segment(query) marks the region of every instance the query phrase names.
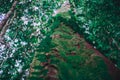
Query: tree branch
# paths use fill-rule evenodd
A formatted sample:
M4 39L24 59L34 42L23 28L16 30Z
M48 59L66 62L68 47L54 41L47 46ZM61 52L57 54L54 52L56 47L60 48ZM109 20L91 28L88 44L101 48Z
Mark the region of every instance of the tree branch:
M15 0L13 4L12 5L12 6L5 16L3 20L1 21L0 26L0 30L2 30L2 29L5 25L14 11L16 6L18 2L18 0Z
M5 25L1 31L0 36L3 37L9 27L12 23L14 19L16 16L16 11L14 11L14 13L13 17L9 20L7 21Z

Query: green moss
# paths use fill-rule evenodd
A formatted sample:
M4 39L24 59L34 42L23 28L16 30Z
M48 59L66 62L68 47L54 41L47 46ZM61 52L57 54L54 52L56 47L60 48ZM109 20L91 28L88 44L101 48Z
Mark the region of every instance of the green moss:
M56 17L62 17L68 20L71 19L70 13L68 12L64 12L57 14Z
M29 77L28 80L44 80L44 79L37 77Z
M47 76L48 70L43 70L45 69L41 67L40 63L43 62L48 62L48 58L50 60L49 65L55 65L57 69L57 75L59 78L59 80L111 80L106 65L102 59L102 58L95 55L95 51L86 47L86 41L82 38L77 35L70 27L65 25L62 22L57 28L53 30L53 33L47 37L44 41L42 41L40 48L41 48L34 58L32 65L35 66L32 68L36 69L40 69L34 72L30 74L38 76L38 72L42 70L43 71L39 74L42 75ZM52 37L55 35L60 35L57 37ZM46 53L50 54L46 57ZM28 80L34 80L34 78L32 78ZM35 80L39 80L41 79L37 79ZM40 68L39 67L40 65Z

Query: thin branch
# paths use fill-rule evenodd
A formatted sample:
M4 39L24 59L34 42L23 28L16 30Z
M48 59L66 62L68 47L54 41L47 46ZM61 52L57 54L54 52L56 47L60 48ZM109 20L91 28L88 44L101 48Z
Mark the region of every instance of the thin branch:
M113 37L111 37L112 43L113 41L115 45L120 52L120 47L119 46ZM111 26L115 26L109 22L108 22ZM110 34L108 33L107 33L108 35ZM108 27L110 28L109 25ZM107 30L107 32L108 32L108 31Z
M7 30L14 20L14 19L16 16L16 11L14 11L14 15L13 15L12 19L8 20L7 22L3 28L0 34L0 35L2 38L5 34Z
M113 37L111 37L112 41L112 43L113 41L115 45L120 52L120 47L119 46Z
M0 26L0 30L2 30L2 29L5 25L14 11L16 6L18 2L18 0L15 0L12 6L5 16L3 20L1 21Z

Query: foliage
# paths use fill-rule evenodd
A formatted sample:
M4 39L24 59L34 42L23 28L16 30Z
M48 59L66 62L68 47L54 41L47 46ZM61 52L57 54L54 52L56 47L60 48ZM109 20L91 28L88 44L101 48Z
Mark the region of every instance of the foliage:
M45 38L46 37L46 33L50 32L51 30L49 26L50 24L51 26L51 22L54 22L51 18L54 11L54 9L59 8L63 0L56 0L58 1L50 0L36 0L38 1L32 0L19 0L19 2L16 6L15 10L16 14L14 20L5 34L3 38L4 40L4 44L0 43L1 48L0 49L0 79L5 80L19 80L23 78L26 79L27 73L28 73L28 69L33 58L34 54L37 50L37 49L40 44L41 40ZM15 0L0 0L0 12L1 14L5 14L8 12L12 5ZM10 21L14 14L13 14L12 14L9 19ZM47 23L48 21L52 21L48 23ZM50 18L51 20L49 20Z
M68 41L74 38L75 36L74 31L84 35L86 39L86 40L95 45L96 48L100 50L103 54L109 58L119 67L120 67L120 53L119 55L120 50L119 27L120 20L119 13L120 13L119 0L69 0L72 9L67 12L63 12L53 17L53 13L54 13L56 9L60 8L60 7L65 0L17 0L19 1L15 8L15 10L10 17L9 16L8 22L12 21L12 24L10 24L1 41L1 37L0 39L0 79L3 80L19 80L24 79L26 80L30 69L32 76L32 78L30 74L28 79L30 78L33 80L37 80L38 75L41 74L40 78L45 76L44 80L45 79L48 80L48 76L46 76L48 70L43 67L44 62L47 61L49 64L49 59L51 59L51 64L55 64L50 66L54 67L54 70L60 71L58 75L54 76L63 80L66 79L73 79L80 80L78 79L86 80L99 80L98 77L101 78L101 80L110 80L106 71L107 71L104 63L100 58L96 59L97 58L93 59L93 63L96 63L97 66L99 66L98 71L94 65L90 64L83 65L87 59L89 59L88 55L92 55L92 51L88 52L90 51L82 50L83 48L84 50L84 40L80 41L81 46L80 52L85 54L86 55L82 54L83 57L73 56L66 57L66 52L68 53L72 51L76 50L76 48L70 45L77 43L76 42ZM0 0L0 14L6 14L10 9L15 0ZM54 48L58 48L60 50L60 54L56 56L60 56L59 55L63 58L61 59L57 58L53 54ZM102 74L97 77L91 77L91 75L96 75L97 72L102 70L104 71L99 73ZM59 35L57 37L60 39L54 38L51 34L60 34L62 38L59 38ZM70 26L73 30L72 30L66 26ZM78 62L80 62L82 66L79 66ZM64 74L69 74L66 76L62 75ZM79 69L79 72L77 72L77 69ZM93 71L96 71L92 73L89 73ZM0 35L1 33L3 31L0 31ZM70 71L67 69L69 67ZM13 22L12 18L14 18ZM79 54L79 50L77 50L78 52ZM50 55L48 54L46 53L50 53ZM32 69L36 69L32 71ZM102 76L106 75L106 77ZM72 68L75 67L76 69ZM86 73L83 75L81 74ZM60 27L62 28L57 28ZM65 59L66 61L63 60ZM73 76L72 78L70 77ZM87 75L87 79L86 78Z
M117 64L118 67L120 67L120 63L119 65L120 59L120 45L119 41L120 41L119 37L120 32L119 34L120 26L119 28L120 20L120 16L119 18L120 10L120 4L119 6L120 1L116 0L84 0L68 0L71 2L73 13L73 17L75 18L74 22L78 24L80 29L78 29L82 31L82 33L87 40L88 41L92 44L99 50L107 57L113 61L113 63Z

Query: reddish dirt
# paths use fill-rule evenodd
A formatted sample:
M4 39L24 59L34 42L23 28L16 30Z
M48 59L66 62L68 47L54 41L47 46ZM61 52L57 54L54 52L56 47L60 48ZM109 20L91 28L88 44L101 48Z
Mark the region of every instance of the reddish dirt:
M120 80L120 69L119 69L114 65L116 64L114 64L107 58L97 50L94 48L92 47L94 46L90 45L87 41L86 43L86 47L90 49L93 49L94 50L96 55L100 56L105 62L108 68L110 74L113 79L114 80Z

